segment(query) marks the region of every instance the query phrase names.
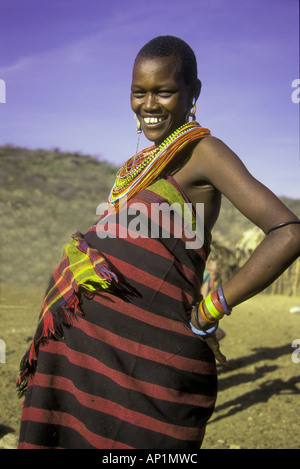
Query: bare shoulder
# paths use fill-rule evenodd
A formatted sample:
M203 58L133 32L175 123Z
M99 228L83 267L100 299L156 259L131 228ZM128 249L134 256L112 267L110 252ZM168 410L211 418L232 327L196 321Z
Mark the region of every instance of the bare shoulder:
M200 162L208 156L211 158L219 158L224 157L236 159L240 160L237 155L220 139L213 136L207 137L200 140L196 146L194 152L196 157Z
M242 161L221 139L214 137L205 137L195 146L192 157L192 161L193 170L203 179L215 185L218 189L222 191L222 187L218 187L218 183L225 177L231 178L230 177L238 174L242 178L247 177L251 177Z
M203 149L210 150L215 149L219 149L223 147L225 147L227 148L225 143L220 139L214 136L210 136L203 138L198 142L197 147L198 149L202 148Z

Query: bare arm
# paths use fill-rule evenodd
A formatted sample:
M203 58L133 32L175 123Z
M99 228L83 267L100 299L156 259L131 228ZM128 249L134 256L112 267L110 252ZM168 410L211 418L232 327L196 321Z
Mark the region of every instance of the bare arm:
M249 219L266 233L269 229L278 224L290 220L298 220L296 216L268 189L254 178L247 170L239 158L220 140L212 138L202 140L195 150L192 160L193 171L199 178L206 180L212 184L221 192ZM295 225L286 226L271 233L265 238L242 268L229 280L223 284L224 295L228 305L232 307L263 290L279 276L300 254L300 225Z

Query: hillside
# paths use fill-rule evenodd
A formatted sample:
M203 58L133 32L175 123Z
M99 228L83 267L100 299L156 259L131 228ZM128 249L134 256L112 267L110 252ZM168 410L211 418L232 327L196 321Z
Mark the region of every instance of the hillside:
M96 212L97 205L105 200L113 183L117 168L87 155L57 151L33 150L7 145L0 147L0 183L1 237L1 282L27 285L32 283L38 286L45 286L61 255L63 245L69 240L71 234L78 230L85 232L97 219ZM214 231L214 239L230 249L234 247L244 230L252 226L225 198L220 216ZM300 217L300 200L285 199L285 203Z
M2 282L33 283L44 286L48 282L48 278L60 257L63 245L69 240L71 234L78 230L85 231L96 221L96 206L105 200L113 182L116 170L105 162L100 162L88 156L71 153L53 152L41 150L32 151L27 149L8 146L1 146L0 151L0 162L1 246Z
M0 294L0 338L6 345L6 362L0 364L2 386L0 398L0 448L16 448L18 439L21 414L21 402L17 398L15 386L20 361L34 332L43 294L51 274L61 255L62 247L77 229L84 231L97 219L96 206L105 200L114 180L116 169L108 164L85 155L2 146L0 150L0 180L1 246L0 251L1 271ZM297 412L298 398L300 390L295 365L289 357L292 352L290 344L299 325L299 315L287 312L299 303L295 297L279 295L260 295L236 307L235 316L244 320L226 320L222 326L226 334L221 343L222 350L230 361L231 367L225 370L219 368L219 395L215 415L208 426L204 449L247 448L272 448L275 443L277 448L299 448ZM243 232L251 224L225 199L215 231L215 239L232 248ZM300 211L300 201L287 200L288 205L299 215ZM259 316L260 328L256 327Z

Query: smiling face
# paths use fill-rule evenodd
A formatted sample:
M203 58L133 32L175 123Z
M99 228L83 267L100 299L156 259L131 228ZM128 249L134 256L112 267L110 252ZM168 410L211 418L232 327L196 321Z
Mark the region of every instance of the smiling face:
M178 59L172 55L167 57L139 58L136 62L133 71L131 91L131 106L141 124L142 129L146 137L157 145L161 143L165 138L186 122L186 116L191 107L193 95L191 88L186 85L180 73Z

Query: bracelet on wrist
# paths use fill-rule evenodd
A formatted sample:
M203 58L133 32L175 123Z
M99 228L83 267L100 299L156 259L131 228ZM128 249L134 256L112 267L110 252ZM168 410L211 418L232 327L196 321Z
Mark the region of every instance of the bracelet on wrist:
M208 324L207 327L202 327L199 322L198 315L198 311L200 304L201 306L202 308L202 304L204 300L203 299L199 305L199 302L192 303L190 311L188 311L189 325L193 333L195 333L195 334L203 337L207 337L214 333L218 327L218 321L210 321L206 318L206 314L204 317L207 323L211 323L214 325ZM197 328L192 324L191 319L191 312L194 308L195 310L195 321L197 325ZM200 311L201 313L201 309L200 307Z
M200 311L200 312L202 316L208 323L213 323L211 324L215 323L215 318L214 320L210 320L205 313L203 306L204 301L203 299L200 303L199 307Z
M189 325L192 331L193 332L197 335L204 337L208 337L209 336L215 332L218 326L218 320L213 326L208 329L199 329L195 328L191 322L190 320Z
M205 307L212 318L216 320L221 319L225 315L231 315L231 309L227 305L223 292L222 285L219 285L217 290L212 291L204 300ZM204 312L204 308L202 307L201 313ZM206 314L207 321L208 319Z
M224 314L229 315L231 314L232 310L228 308L224 295L222 287L222 285L219 285L218 288L218 296L224 312Z
M212 300L212 295L210 294L204 299L204 303L206 308L208 312L214 319L214 320L218 320L222 318L224 315L223 308L222 310L218 310L214 304Z

